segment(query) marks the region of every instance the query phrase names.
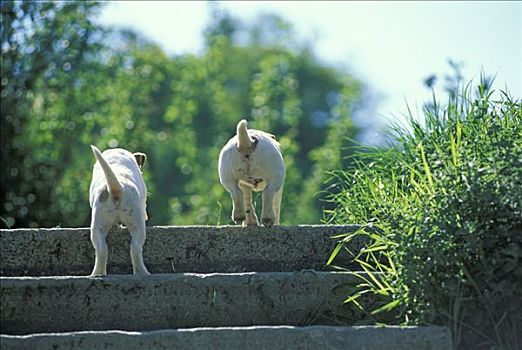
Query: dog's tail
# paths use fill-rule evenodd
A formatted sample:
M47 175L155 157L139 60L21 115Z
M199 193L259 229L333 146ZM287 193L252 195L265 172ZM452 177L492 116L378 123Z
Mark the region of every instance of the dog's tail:
M247 121L243 119L237 125L237 146L240 152L246 151L250 150L253 146L254 142L248 134L247 129Z
M114 200L118 200L121 198L123 189L121 184L117 178L113 171L109 165L103 157L99 149L93 145L91 145L91 148L105 175L109 192Z

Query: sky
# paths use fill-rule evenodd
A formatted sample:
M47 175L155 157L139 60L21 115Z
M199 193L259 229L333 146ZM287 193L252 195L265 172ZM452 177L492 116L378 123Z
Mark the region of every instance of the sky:
M443 86L442 76L450 72L448 59L463 63L463 73L465 80L478 80L482 69L489 75L496 75L494 88L503 90L507 86L514 98L520 98L522 87L522 1L446 1L225 1L218 4L244 23L252 22L260 13L277 13L293 25L299 40L312 42L317 57L326 64L341 68L366 83L375 107L364 112L368 115L359 118L374 126L374 133L379 133L378 127L398 118L406 112L406 102L414 111L420 109L423 102L428 100L432 94L423 85L423 79L432 74L437 74L439 78L438 85ZM158 44L170 55L189 53L197 54L202 52L203 44L202 32L209 20L208 3L204 1L113 1L106 5L98 19L102 24L133 28Z

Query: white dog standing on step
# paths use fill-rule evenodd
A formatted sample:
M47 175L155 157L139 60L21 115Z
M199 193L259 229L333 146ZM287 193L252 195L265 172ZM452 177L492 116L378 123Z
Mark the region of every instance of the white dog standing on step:
M112 226L122 223L127 227L131 235L130 253L134 274L150 274L143 263L142 250L146 236L145 222L147 218L146 209L146 198L147 190L141 172L147 155L141 153L132 153L123 149L109 149L102 153L94 146L90 146L97 160L93 170L93 175L90 187L90 204L92 209L91 228L91 240L95 250L95 264L91 276L107 275L106 271L108 252L106 237Z
M253 129L247 130L247 120L241 120L237 125L237 133L223 148L220 153L218 166L220 182L231 195L233 203L232 220L237 223L242 222L243 225L259 225L258 219L252 204L252 191L262 191L262 221L265 226L280 225L280 210L285 174L285 166L279 145L274 136L265 132Z

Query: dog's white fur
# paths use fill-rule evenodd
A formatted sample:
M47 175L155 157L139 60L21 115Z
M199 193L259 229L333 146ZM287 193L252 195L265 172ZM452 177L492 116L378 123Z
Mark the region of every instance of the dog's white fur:
M252 204L252 191L262 191L262 222L267 227L280 224L280 210L285 174L285 166L279 145L274 136L262 131L247 128L247 120L241 120L237 125L236 135L230 139L220 152L218 166L220 182L231 195L233 203L232 220L237 223L242 222L243 225L259 225L258 219Z
M124 224L128 229L131 235L130 253L134 274L150 274L144 264L142 254L142 248L146 238L145 222L147 218L146 209L146 199L147 189L140 170L147 157L142 153L132 153L121 148L107 150L102 153L94 146L90 146L97 160L93 170L93 175L90 187L90 204L92 209L91 226L91 240L95 250L95 264L91 276L100 276L108 274L106 270L108 252L106 237L111 227L120 223Z

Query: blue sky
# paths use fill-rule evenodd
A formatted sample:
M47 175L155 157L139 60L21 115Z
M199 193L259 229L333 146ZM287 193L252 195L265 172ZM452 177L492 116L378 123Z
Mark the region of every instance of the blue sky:
M245 23L251 22L260 13L276 13L292 23L300 39L313 42L317 56L325 62L342 68L363 80L377 97L375 110L369 111L365 120L381 124L405 111L405 100L414 110L430 97L430 93L422 84L423 79L433 73L442 75L451 71L446 61L450 58L463 63L464 78L477 80L482 67L489 74L497 74L495 88L502 89L507 85L513 96L520 98L522 87L522 1L473 2L413 1L398 2L354 1L220 1L220 6ZM115 1L108 4L103 10L99 19L102 24L131 27L157 43L169 54L200 53L203 45L201 33L209 18L208 4L203 1Z

